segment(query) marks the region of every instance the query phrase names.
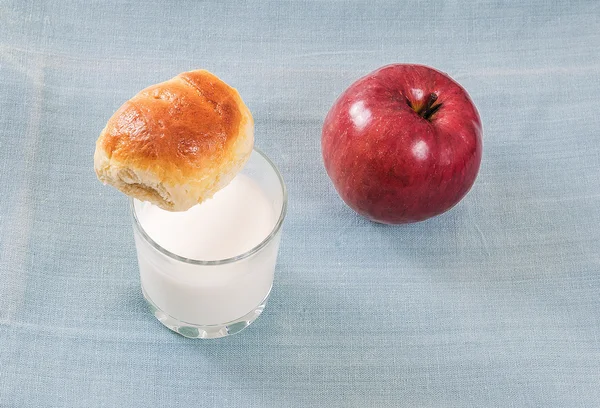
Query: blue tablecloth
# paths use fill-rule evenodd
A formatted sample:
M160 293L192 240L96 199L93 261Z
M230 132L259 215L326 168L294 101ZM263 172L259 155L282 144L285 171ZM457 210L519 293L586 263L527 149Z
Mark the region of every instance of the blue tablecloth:
M399 3L379 1L231 2L206 1L42 2L0 0L0 407L136 407L193 406L286 407L599 407L600 401L600 4L596 1L469 2L447 1ZM272 296L265 312L246 332L216 341L193 341L168 331L148 312L142 299L126 197L96 181L92 158L96 137L114 111L140 89L194 68L207 68L238 89L255 116L257 145L280 167L289 188L289 207ZM341 202L324 171L319 146L323 118L338 94L360 76L391 61L429 64L449 73L467 89L479 109L484 126L484 157L478 180L469 195L452 211L426 222L396 227L377 225L358 217Z

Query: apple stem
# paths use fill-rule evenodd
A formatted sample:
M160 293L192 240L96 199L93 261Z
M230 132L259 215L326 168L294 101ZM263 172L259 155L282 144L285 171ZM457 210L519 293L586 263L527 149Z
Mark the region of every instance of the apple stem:
M433 93L432 92L429 96L426 106L427 109L429 109L437 99L438 98L437 94Z
M435 105L433 104L437 101L438 97L435 93L431 93L428 98L427 102L417 113L422 117L428 121L432 116L434 114L442 107L442 103Z

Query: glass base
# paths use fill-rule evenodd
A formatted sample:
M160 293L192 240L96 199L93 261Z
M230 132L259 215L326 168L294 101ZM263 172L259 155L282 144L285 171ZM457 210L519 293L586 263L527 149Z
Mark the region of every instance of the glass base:
M250 325L253 321L257 319L263 311L269 297L270 291L262 302L258 306L242 317L226 323L213 325L200 325L183 322L167 314L156 306L146 293L142 286L142 293L151 311L158 320L165 326L175 332L185 337L190 338L211 339L224 337L238 333Z

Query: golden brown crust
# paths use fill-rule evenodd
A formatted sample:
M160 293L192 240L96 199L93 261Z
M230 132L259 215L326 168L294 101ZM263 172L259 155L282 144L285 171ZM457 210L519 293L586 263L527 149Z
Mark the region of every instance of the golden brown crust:
M96 171L100 180L113 185L129 195L150 201L164 208L177 211L184 210L209 197L230 181L245 162L251 152L253 143L253 118L236 90L204 69L181 74L170 80L144 89L123 105L109 120L98 141L95 162Z

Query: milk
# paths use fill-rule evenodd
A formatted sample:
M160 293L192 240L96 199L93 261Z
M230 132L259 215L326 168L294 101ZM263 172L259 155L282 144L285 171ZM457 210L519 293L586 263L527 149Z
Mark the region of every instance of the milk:
M271 200L257 182L245 174L238 174L230 184L215 194L213 198L184 212L168 212L151 204L134 200L134 209L137 220L135 235L142 288L146 297L159 311L154 313L164 324L175 330L182 324L189 324L194 326L221 325L241 319L253 320L252 313L259 314L271 288L279 243L279 232L274 230L282 210L281 197L278 202ZM241 257L234 261L229 258ZM155 242L154 246L147 238Z

